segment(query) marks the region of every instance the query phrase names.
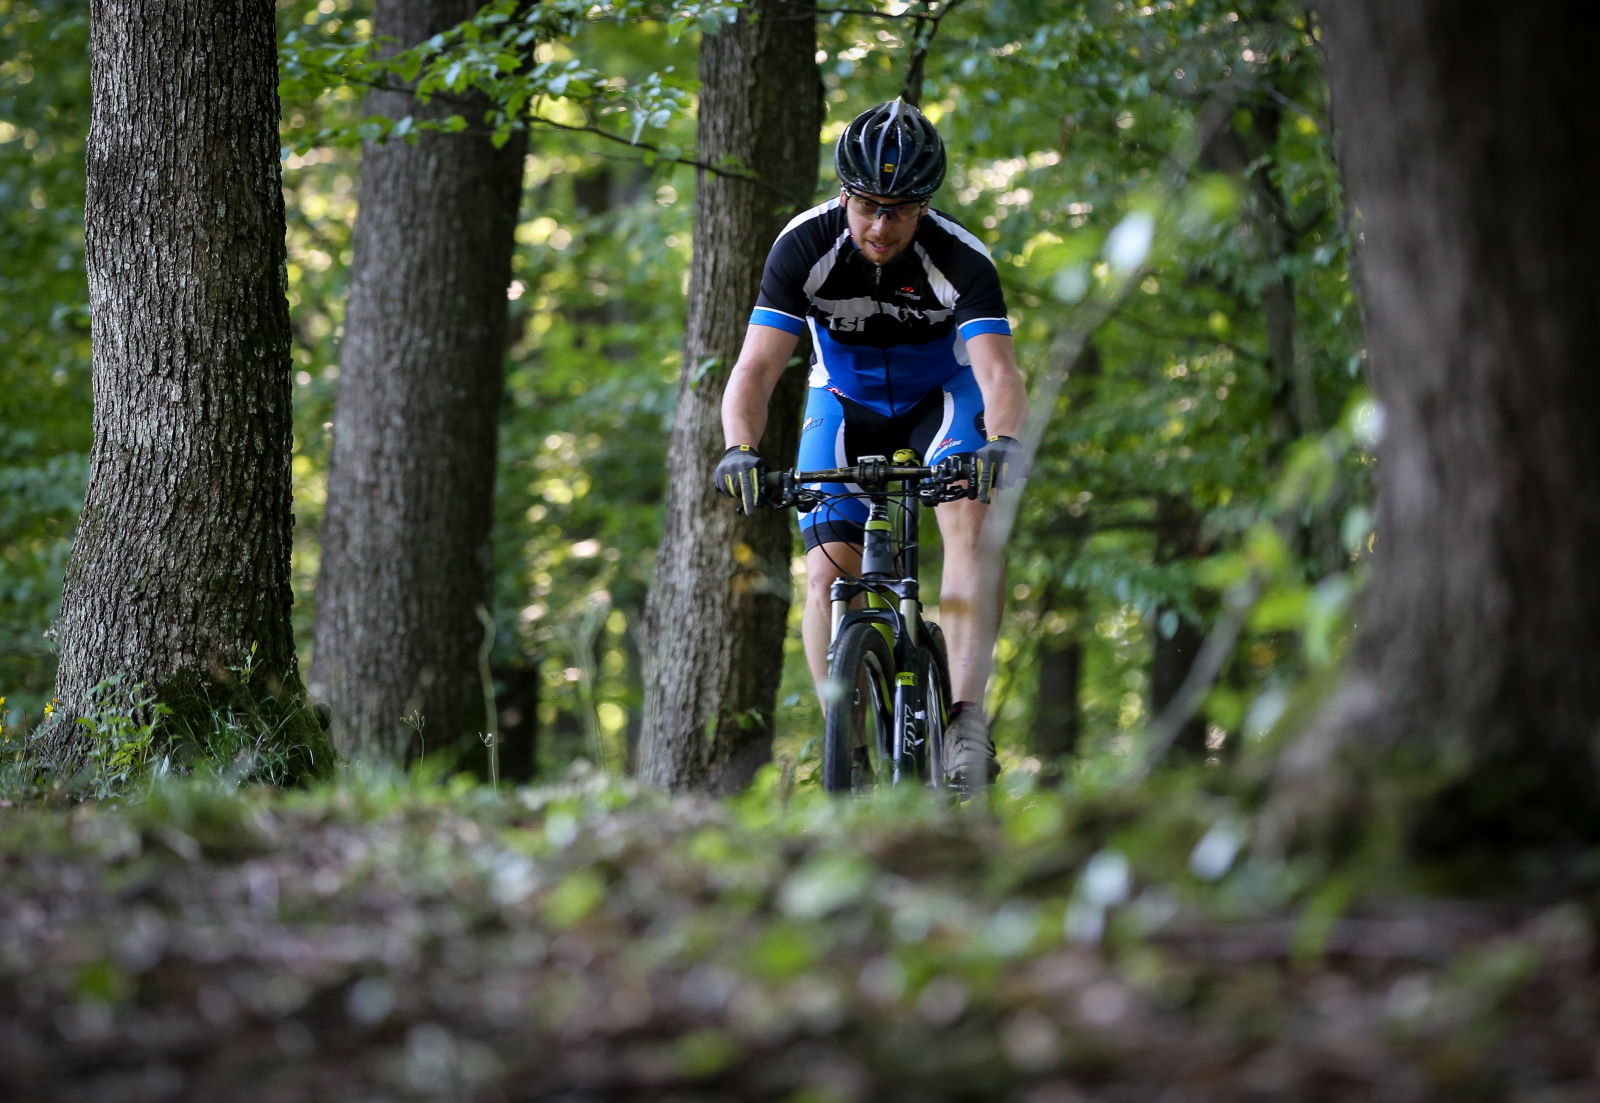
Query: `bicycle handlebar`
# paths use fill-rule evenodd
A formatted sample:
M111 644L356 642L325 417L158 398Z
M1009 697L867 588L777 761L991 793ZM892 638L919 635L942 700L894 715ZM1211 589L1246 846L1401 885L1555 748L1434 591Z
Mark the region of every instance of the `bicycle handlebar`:
M972 455L965 454L948 458L932 466L891 463L885 457L862 457L856 465L809 471L791 469L768 472L764 480L764 502L773 508L820 504L839 495L805 485L811 483L845 483L857 485L867 494L886 492L892 483L916 483L915 492L924 503L933 504L970 497L974 485Z

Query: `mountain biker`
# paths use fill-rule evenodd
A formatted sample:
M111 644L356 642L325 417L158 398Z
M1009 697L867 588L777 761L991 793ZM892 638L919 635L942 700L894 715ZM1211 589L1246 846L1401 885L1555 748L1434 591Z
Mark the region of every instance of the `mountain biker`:
M860 113L841 134L834 153L841 194L791 220L769 253L742 349L721 401L726 450L714 473L713 484L749 514L759 504L764 463L758 451L771 395L803 332L810 332L812 363L797 468L818 469L848 465L859 457L911 447L930 465L955 454L976 453L976 497L937 507L944 552L939 614L946 633L954 706L945 741L948 779L968 792L996 776L998 768L983 709L985 658L994 645L1001 605L1000 587L981 593L980 533L992 489L1017 475L1026 399L997 272L984 245L952 217L928 205L945 176L946 153L936 129L917 108L897 98ZM802 515L808 579L802 631L809 666L821 696L827 673L831 584L843 572L859 572L866 504L855 498Z

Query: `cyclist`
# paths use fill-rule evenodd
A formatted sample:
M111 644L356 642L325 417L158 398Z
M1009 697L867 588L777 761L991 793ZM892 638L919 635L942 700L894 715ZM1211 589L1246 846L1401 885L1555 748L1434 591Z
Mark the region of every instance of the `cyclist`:
M792 219L769 253L742 349L721 401L726 451L714 471L713 484L749 514L759 504L764 463L758 451L771 395L803 332L811 337L810 385L796 466L804 470L844 466L862 456L913 448L929 466L955 454L976 453L976 498L943 504L936 512L945 548L939 615L946 632L954 706L945 741L950 782L970 792L999 772L984 713L983 662L998 632L1001 590L981 592L980 535L991 491L1017 472L1026 399L997 272L984 245L950 216L928 205L945 176L946 153L936 129L917 108L898 98L861 112L841 134L834 152L840 195ZM801 516L808 576L802 638L819 695L827 676L831 583L843 572L858 572L867 505L849 498Z

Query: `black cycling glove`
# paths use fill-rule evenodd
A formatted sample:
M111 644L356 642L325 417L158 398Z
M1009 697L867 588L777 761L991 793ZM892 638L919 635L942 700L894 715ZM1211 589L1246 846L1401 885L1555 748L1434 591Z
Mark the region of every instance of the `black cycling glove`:
M713 486L718 492L735 499L737 512L751 516L761 502L763 477L767 466L751 445L736 445L726 450L716 467L713 476Z
M1019 441L1009 436L997 435L990 438L974 455L974 476L971 496L982 502L989 502L993 491L1007 485L1007 481L1014 476L1021 457L1021 446Z

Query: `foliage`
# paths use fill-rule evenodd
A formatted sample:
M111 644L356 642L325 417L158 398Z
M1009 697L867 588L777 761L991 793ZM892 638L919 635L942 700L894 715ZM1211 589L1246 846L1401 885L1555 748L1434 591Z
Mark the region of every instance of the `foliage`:
M1010 555L1012 596L991 703L1012 766L1027 760L1044 645L1077 644L1084 657L1078 700L1087 753L1136 762L1150 712L1148 666L1156 643L1183 622L1213 626L1244 558L1271 554L1275 574L1204 711L1221 738L1238 743L1246 723L1336 651L1342 604L1360 580L1350 569L1366 514L1370 461L1364 445L1337 448L1325 492L1285 513L1279 489L1308 455L1323 456L1358 383L1359 348L1316 49L1299 8L1272 0L1125 5L1102 0L946 4L927 56L922 101L951 144L952 178L939 200L990 244L1006 283L1024 365L1038 393L1081 337L1086 343L1053 411ZM491 114L464 112L450 126L530 125L529 187L515 265L496 523L495 672L537 667L542 763L552 769L577 756L624 762L639 703L638 622L659 531L661 453L670 423L690 237L695 40L732 16L730 3L488 4L472 21L400 55L373 41L367 9L349 0L296 0L278 6L296 395L296 627L308 639L361 141L380 139L361 103L370 88L412 79L439 104L486 92ZM88 355L81 270L81 144L88 99L82 4L6 4L3 207L22 263L6 269L8 364L20 386L0 388L0 556L0 684L22 717L37 717L49 692L51 660L44 645L89 446ZM823 144L863 104L898 92L918 33L918 6L824 3L820 28L829 111ZM805 776L805 746L819 724L796 633L785 667L779 753ZM1292 292L1293 371L1274 363L1266 300L1286 280ZM1178 515L1199 537L1176 551L1163 527ZM1140 260L1126 268L1128 239L1143 235Z
M88 121L87 5L79 0L0 0L0 237L6 243L0 273L0 350L0 568L0 693L8 694L21 717L39 716L53 684L54 656L46 634L59 603L67 546L87 478L89 442L89 326L83 260L83 150Z
M82 0L0 0L0 296L0 820L0 1095L229 1095L248 1082L264 1095L483 1096L524 1093L789 1099L1151 1097L1589 1098L1595 1092L1592 904L1423 902L1403 895L1429 873L1395 867L1394 839L1374 830L1343 867L1251 850L1251 769L1170 771L1145 778L1151 652L1181 620L1241 634L1203 709L1224 747L1259 745L1336 661L1367 549L1374 408L1359 388L1360 347L1314 35L1296 6L1271 0L949 2L927 59L922 101L952 144L951 183L939 201L989 242L1008 286L1021 352L1037 392L1067 365L1011 552L1011 613L995 693L1006 774L987 808L952 809L901 791L843 805L811 785L816 716L797 645L789 658L778 762L732 802L671 798L580 767L550 788L491 791L425 764L408 777L340 769L330 783L284 794L257 787L296 775L278 737L309 719L227 706L163 717L141 687L109 682L86 722L96 748L84 778L41 785L22 762L28 728L47 710L52 661L43 643L87 466L90 384L80 216L88 80ZM515 276L496 540L495 665L538 664L544 768L581 756L617 764L638 702L635 628L654 549L690 232L694 37L729 17L730 4L489 4L475 20L412 52L385 57L361 5L335 0L280 3L296 389L297 623L307 631L360 142L411 137L415 128L374 129L361 104L372 85L415 78L435 100L486 91L494 108L444 125L503 128L537 112ZM822 20L831 135L863 104L899 91L924 5L839 3ZM1053 776L1028 743L1047 641L1081 645L1081 751ZM1174 551L1171 517L1198 537Z
M1019 637L1037 642L1073 623L1088 651L1083 715L1089 730L1136 740L1149 715L1138 660L1181 619L1207 624L1219 598L1208 556L1233 556L1259 527L1282 519L1276 491L1299 436L1319 439L1355 388L1358 342L1316 53L1299 8L1273 3L1201 4L1059 4L1022 25L1018 5L1000 3L953 14L940 34L971 35L960 51L935 52L928 73L929 99L965 131L954 185L965 215L991 232L1021 325L1017 340L1036 384L1071 369L1045 436L1010 559ZM1366 457L1344 450L1335 490L1293 517L1285 540L1297 568L1311 582L1344 572L1349 553L1318 538L1365 498ZM1232 675L1258 687L1304 670L1307 659L1269 631L1251 631ZM1018 641L1001 669L1010 718L1026 716L1028 647ZM1278 363L1268 296L1286 285L1292 298L1290 363ZM1238 735L1237 717L1211 716L1221 738ZM1148 242L1129 262L1118 260L1130 235ZM1074 363L1064 362L1076 333L1085 343ZM1188 535L1175 554L1174 516Z
M188 1095L316 1096L328 1082L349 1096L451 1098L525 1094L694 1098L1020 1098L1090 1092L1101 1098L1237 1098L1241 1084L1268 1098L1580 1098L1594 1090L1591 925L1569 904L1516 908L1371 899L1371 881L1344 881L1340 907L1320 905L1307 871L1248 856L1227 795L1170 781L1142 794L1009 788L983 814L914 801L778 800L771 774L738 802L672 798L587 771L548 787L497 793L459 781L350 772L331 785L288 795L167 779L126 805L11 809L0 824L7 953L0 960L0 1089L10 1098L130 1096L130 1083Z
M315 715L301 704L250 692L256 677L252 661L227 672L227 688L195 700L168 701L150 687L115 674L92 688L86 712L71 719L87 736L87 751L80 768L70 774L40 775L36 748L24 732L11 727L5 699L0 697L0 797L27 799L43 794L99 801L140 796L161 779L199 777L229 786L253 784L289 786L332 773L334 757ZM46 721L58 710L54 699L43 707Z
M132 782L144 780L157 759L157 734L166 718L172 715L172 709L162 702L141 683L123 689L120 676L113 676L91 690L89 712L76 720L89 734L87 795L95 799L104 799L121 792Z
M667 5L629 0L611 5L569 0L527 5L523 0L491 0L469 20L406 50L359 33L334 5L317 5L283 36L285 93L297 99L312 100L327 90L350 85L373 88L410 87L421 103L437 98L467 107L466 91L482 92L491 106L480 118L454 114L440 121L375 116L298 135L301 151L327 144L414 138L421 130L487 128L498 145L530 120L556 126L571 126L571 107L603 121L616 116L619 128L586 127L636 145L646 130L660 131L690 104L690 87L669 67L627 77L610 68L603 70L548 48L553 43L571 41L588 23L658 23L674 43L693 27L710 33L736 16L737 3L704 2ZM682 151L674 146L657 151L671 161Z

